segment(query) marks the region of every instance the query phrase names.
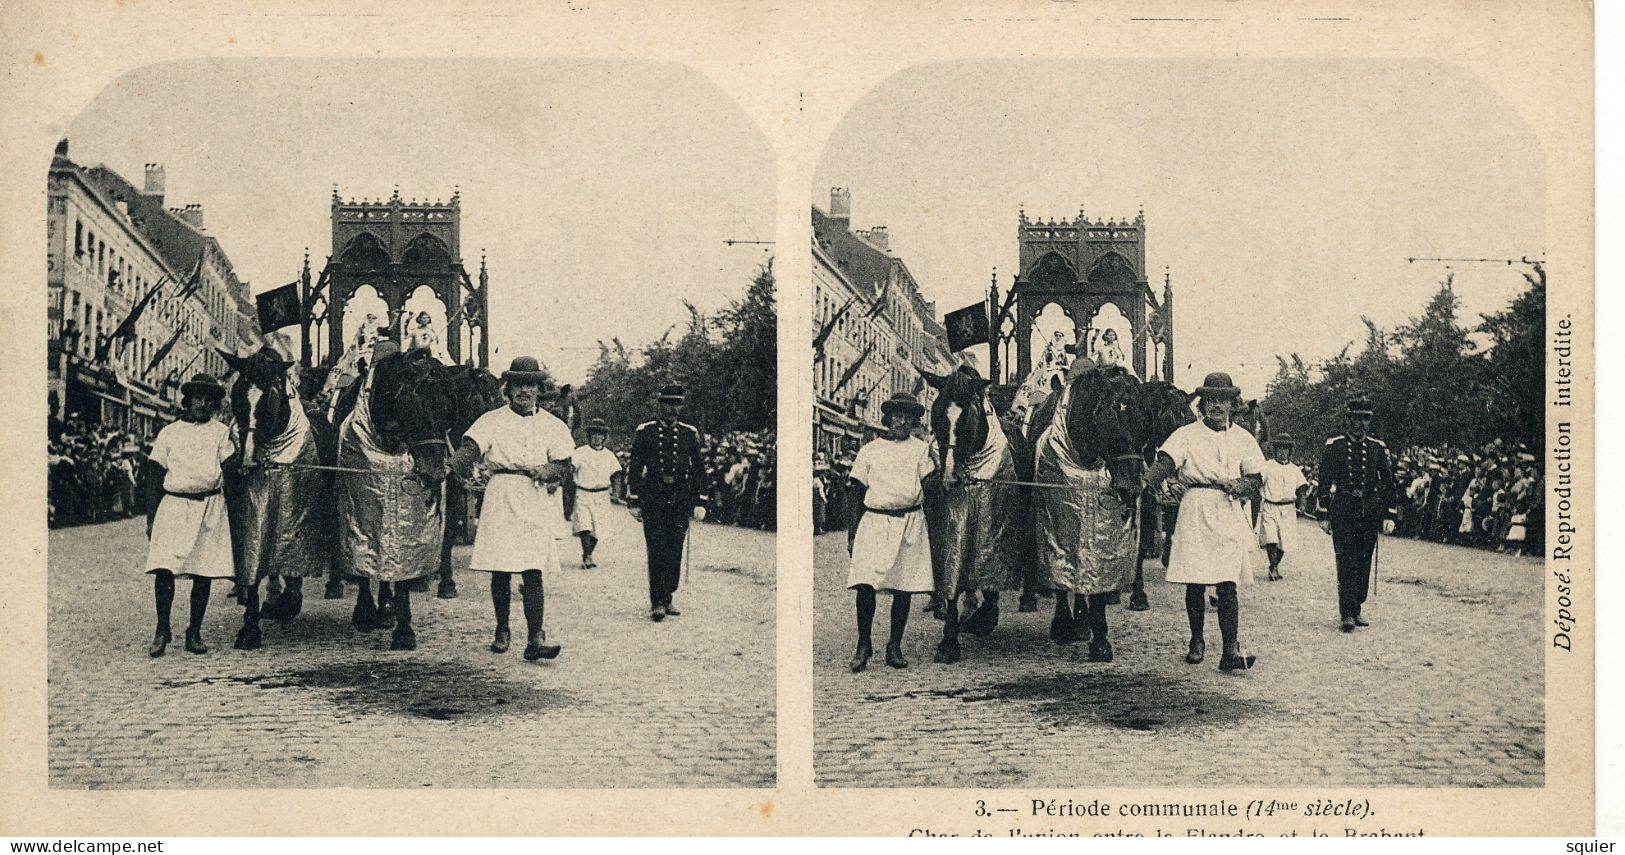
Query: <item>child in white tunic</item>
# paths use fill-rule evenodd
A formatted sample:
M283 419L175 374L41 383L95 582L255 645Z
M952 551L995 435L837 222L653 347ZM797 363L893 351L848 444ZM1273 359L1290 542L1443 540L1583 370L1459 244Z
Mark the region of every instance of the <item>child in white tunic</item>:
M182 386L184 418L163 428L156 437L147 463L155 469L149 476L146 571L153 574L158 625L148 655L160 657L171 639L170 618L176 575L191 576L190 619L185 635L185 650L199 655L208 652L201 639L201 625L207 605L210 580L235 576L227 510L222 490L224 469L235 462L236 447L229 427L211 419L226 391L208 374L199 374Z
M1243 653L1239 641L1239 607L1236 584L1250 580L1258 549L1245 500L1258 494L1264 457L1253 435L1229 421L1240 401L1240 390L1231 383L1228 373L1214 372L1197 391L1202 419L1177 429L1162 446L1146 478L1152 488L1173 477L1172 491L1180 497L1166 580L1186 585L1186 607L1192 635L1185 661L1193 665L1202 661L1205 654L1204 630L1206 585L1216 585L1223 647L1219 668L1224 671L1249 669L1257 658Z
M939 469L930 446L912 434L925 410L911 394L899 393L881 405L887 435L862 447L849 474L848 518L850 564L847 587L856 591L858 645L850 669L862 672L872 654L871 631L878 590L892 592L890 633L885 656L888 666L907 668L901 645L913 593L931 593L935 587L922 503L924 482Z
M581 542L583 570L597 567L593 557L603 524L610 516L609 494L613 476L623 470L615 453L604 447L608 432L607 424L601 419L594 418L586 428L587 444L577 447L572 457L575 487L575 502L571 521L573 530Z
M534 358L518 357L503 376L510 405L481 416L466 432L451 467L465 479L476 462L483 460L493 474L484 495L470 569L492 573L491 596L497 624L491 650L498 654L508 650L512 574L522 575L521 592L528 633L524 659L555 659L562 647L547 641L543 626L544 608L543 573L558 570L557 541L563 522L556 499L547 489L568 477L574 441L567 427L556 417L536 405L553 390Z
M1269 558L1269 581L1282 579L1278 568L1291 542L1291 534L1296 518L1296 502L1309 488L1301 469L1288 458L1295 444L1289 435L1281 434L1272 438L1269 443L1275 457L1264 464L1257 531L1259 542Z

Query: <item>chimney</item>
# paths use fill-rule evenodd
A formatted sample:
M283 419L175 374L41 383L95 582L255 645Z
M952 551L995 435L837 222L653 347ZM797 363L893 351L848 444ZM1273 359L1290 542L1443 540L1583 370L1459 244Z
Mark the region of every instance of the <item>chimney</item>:
M200 230L204 229L203 208L202 204L189 204L181 208L170 209L176 216L196 229Z
M830 192L830 199L829 218L836 220L849 220L851 215L850 191L845 188L833 187Z
M165 170L162 164L148 162L145 166L145 181L143 193L147 195L154 195L161 198L165 192Z
M872 245L884 251L889 251L889 236L886 226L880 225L866 231L861 231L857 233Z

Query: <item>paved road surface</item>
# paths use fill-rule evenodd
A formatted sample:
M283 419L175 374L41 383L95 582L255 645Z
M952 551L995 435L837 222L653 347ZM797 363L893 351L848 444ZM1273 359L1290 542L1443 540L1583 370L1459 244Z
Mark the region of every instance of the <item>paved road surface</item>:
M516 644L506 656L487 651L493 624L486 575L466 571L469 547L456 549L460 599L414 598L418 650L391 653L387 631L359 634L348 624L350 601L323 601L318 580L302 615L289 625L268 624L265 649L248 653L230 648L241 615L220 581L206 621L207 656L188 655L180 647L190 581L180 579L173 616L176 641L160 660L145 654L153 629L151 582L139 569L145 550L143 523L135 519L50 532L49 778L52 786L77 788L348 787L681 787L772 786L775 776L774 558L772 534L708 525L695 526L691 577L676 596L684 615L657 625L648 621L641 530L623 513L599 552L598 570L567 569L546 583L548 634L566 647L560 659L540 664L522 660L524 623L516 584L511 612Z
M1254 671L1227 675L1216 671L1219 643L1216 613L1207 617L1208 662L1193 667L1182 662L1188 632L1181 587L1162 583L1160 562L1146 565L1152 611L1109 610L1117 661L1110 664L1087 663L1083 644L1061 649L1047 639L1051 600L1041 600L1041 614L1018 614L1011 596L996 635L985 641L965 636L963 662L949 667L930 661L942 625L917 608L904 643L914 667L902 671L886 668L877 656L866 673L851 674L847 666L855 641L852 595L843 589L846 558L842 533L818 537L815 549L815 769L820 786L1213 786L1234 784L1539 787L1544 781L1542 566L1538 560L1384 537L1381 578L1365 611L1374 625L1348 636L1339 632L1330 538L1301 520L1298 551L1282 565L1286 580L1242 588L1242 639L1261 660ZM874 628L877 650L885 637L889 602L882 596Z

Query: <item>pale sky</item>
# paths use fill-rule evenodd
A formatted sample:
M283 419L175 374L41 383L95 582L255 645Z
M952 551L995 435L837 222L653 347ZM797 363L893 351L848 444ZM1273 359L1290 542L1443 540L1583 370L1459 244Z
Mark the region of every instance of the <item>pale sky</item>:
M491 276L493 368L502 369L517 354L535 355L564 382L580 382L597 355L596 340L619 336L630 346L647 342L688 318L683 298L711 311L741 293L767 254L761 246L725 246L724 239L773 240L775 159L767 140L726 94L694 71L676 65L602 61L203 60L161 65L135 71L110 84L70 126L70 157L85 166L106 163L139 187L147 161L166 165L166 205L203 204L206 224L256 293L294 280L308 245L315 273L331 251L330 199L334 183L345 198L388 198L396 185L406 199L448 199L460 185L462 263L474 278L484 248Z
M1002 290L1017 271L1017 211L1024 205L1029 218L1072 219L1082 204L1091 217L1132 219L1143 204L1147 221L1147 275L1160 295L1165 265L1173 275L1176 309L1176 382L1193 388L1208 371L1229 370L1249 397L1262 396L1281 352L1319 360L1364 337L1361 314L1390 329L1419 311L1447 272L1443 264L1406 263L1412 256L1539 257L1544 249L1544 159L1524 119L1473 77L1437 63L1385 61L1068 61L988 60L921 66L882 82L849 112L835 131L816 170L811 202L827 209L830 186L850 188L854 228L887 225L893 247L943 313L980 299L996 266ZM1501 308L1525 285L1519 267L1455 264L1465 323Z

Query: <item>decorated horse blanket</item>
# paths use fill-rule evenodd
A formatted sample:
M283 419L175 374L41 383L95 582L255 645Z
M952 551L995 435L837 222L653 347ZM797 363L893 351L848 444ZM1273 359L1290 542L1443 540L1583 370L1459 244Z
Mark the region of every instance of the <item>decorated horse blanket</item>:
M411 490L406 486L413 473L413 460L409 452L390 453L381 445L371 414L371 383L373 375L369 372L368 389L362 393L340 429L339 466L369 470L365 473L338 472L337 485L340 565L346 574L388 583L428 577L438 571L444 526L442 485L435 487L433 495Z
M945 600L970 591L1009 591L1022 589L1022 567L1018 560L1020 488L1007 482L1017 480L1014 452L992 408L986 406L987 438L983 446L963 462L950 459L945 469L951 472L957 469L969 479L949 484L944 494L944 519L941 532L943 545L936 575L936 594Z
M231 502L233 530L237 541L236 582L251 587L267 576L321 577L329 561L330 538L330 499L321 471L297 467L320 463L316 436L299 400L292 377L283 391L288 397L290 413L285 428L263 444L252 441L255 425L248 425L249 442L243 458L262 464L245 475ZM254 413L258 390L252 390L250 412Z
M1102 594L1120 590L1134 579L1138 545L1137 507L1124 505L1112 488L1112 476L1103 462L1091 469L1075 458L1069 439L1068 423L1073 386L1065 386L1049 426L1038 436L1034 481L1059 486L1033 488L1032 499L1034 527L1040 564L1039 585L1047 589L1082 594Z

